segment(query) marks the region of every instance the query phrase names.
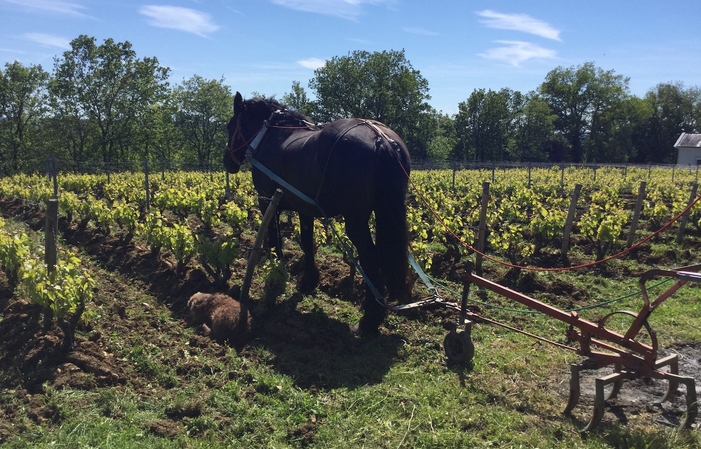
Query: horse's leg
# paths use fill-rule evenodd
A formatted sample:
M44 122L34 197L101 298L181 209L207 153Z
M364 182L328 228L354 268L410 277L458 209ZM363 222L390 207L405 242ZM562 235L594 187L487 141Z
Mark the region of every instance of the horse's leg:
M280 225L280 211L276 209L274 219L270 223L268 233L269 231L269 243L271 248L275 248L275 252L278 258L281 259L283 258L283 243Z
M304 254L304 273L297 286L298 290L302 292L308 292L313 290L318 286L319 280L319 272L315 263L315 257L316 249L314 239L314 217L300 214L300 244Z
M357 249L359 257L359 261L364 273L380 294L384 295L384 286L381 280L380 271L378 261L377 249L372 239L367 220L357 219L350 220L346 216L346 231L349 238ZM358 328L361 333L368 334L376 334L380 325L384 320L386 313L386 309L382 298L376 298L370 287L366 285L366 293L362 307L364 314L360 321Z

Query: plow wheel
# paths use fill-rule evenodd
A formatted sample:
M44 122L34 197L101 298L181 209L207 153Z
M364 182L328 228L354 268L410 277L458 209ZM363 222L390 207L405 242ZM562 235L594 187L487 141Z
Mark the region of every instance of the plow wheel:
M471 363L474 356L474 345L471 339L471 331L472 323L468 321L465 325L465 330L457 330L457 324L454 325L444 339L443 345L446 356L451 363L458 364L467 364Z

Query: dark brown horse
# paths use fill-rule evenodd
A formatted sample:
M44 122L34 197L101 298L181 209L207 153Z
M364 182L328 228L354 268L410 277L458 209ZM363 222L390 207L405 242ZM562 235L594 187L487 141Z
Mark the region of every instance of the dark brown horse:
M379 122L354 118L335 121L320 128L313 126L307 117L286 107L273 99L255 98L244 101L237 91L234 103L234 115L227 126L229 138L223 162L228 172L237 173L246 157L251 161L253 180L257 192L264 198L272 196L277 187L285 191L278 209L297 211L300 217L301 246L304 253L305 271L297 286L301 290L311 290L318 285L319 273L314 261L315 247L313 236L314 217L343 216L345 223L346 233L357 249L360 265L369 283L363 304L364 314L359 325L359 331L369 333L376 332L386 313L383 297L386 292L394 300L406 301L410 292L407 252L408 238L405 203L410 167L410 156L405 144L397 134ZM270 230L271 245L281 248L277 232ZM368 224L373 211L375 215L375 240ZM263 211L267 204L261 203Z

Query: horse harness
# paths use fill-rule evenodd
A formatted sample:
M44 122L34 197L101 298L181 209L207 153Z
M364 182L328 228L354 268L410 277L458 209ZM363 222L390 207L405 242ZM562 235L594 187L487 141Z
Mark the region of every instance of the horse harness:
M376 147L385 139L396 153L400 152L399 144L385 133L380 127L381 123L373 120L357 119L357 122L338 134L330 150L315 199L311 198L266 167L255 158L255 154L269 128L280 128L319 129L319 127L303 120L297 121L297 126L282 126L273 122L275 116L284 113L280 111L274 111L268 120L265 120L262 126L256 134L249 139L245 140L240 127L240 117L237 121L237 126L231 138L227 144L227 150L236 164L243 165L235 153L247 145L245 159L254 167L294 195L308 204L316 207L327 221L329 218L319 204L318 199L321 192L329 162L337 143L350 131L360 126L368 126L376 136ZM358 271L362 276L377 302L385 308L393 310L400 310L403 306L388 307L383 296L372 283L354 256L352 252L338 235L336 235ZM431 291L435 292L435 288L430 283L411 253L409 252L409 262L427 284ZM236 137L240 137L245 143L234 150L233 146ZM336 233L335 227L331 227L332 231Z
M398 143L387 135L380 127L382 123L372 120L361 119L338 134L329 152L318 190L313 200L259 162L255 157L258 148L266 134L269 128L320 130L324 125L315 125L305 120L294 120L295 125L283 125L284 121L274 121L275 116L285 113L278 110L272 112L268 120L264 120L263 124L257 133L246 141L243 135L240 124L240 116L237 120L236 128L231 138L227 144L227 151L237 165L244 163L235 155L239 150L247 146L245 158L251 165L262 172L271 179L287 189L296 196L305 202L316 207L325 215L318 203L318 199L321 193L331 156L338 142L350 131L360 126L368 126L376 136L376 146L384 140L390 143L391 147L398 153L400 149ZM244 143L236 149L233 148L234 142L238 136Z

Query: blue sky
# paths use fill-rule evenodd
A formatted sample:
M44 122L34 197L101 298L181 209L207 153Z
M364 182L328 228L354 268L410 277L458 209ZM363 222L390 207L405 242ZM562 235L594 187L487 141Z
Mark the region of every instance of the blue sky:
M299 81L306 90L315 69L328 59L355 51L405 50L408 61L428 80L432 107L452 115L476 88L497 90L506 87L526 93L539 87L548 72L559 66L570 67L593 61L596 66L630 78L630 92L640 97L660 82L681 81L686 87L701 86L701 36L696 19L701 15L701 0L658 1L588 0L551 1L363 0L0 0L0 65L17 60L26 65L41 64L45 70L52 71L54 58L69 48L69 42L82 33L96 38L99 44L106 38L131 42L139 58L156 56L161 65L171 68L170 82L176 84L196 74L209 79L221 79L247 97L253 92L281 96L291 90L292 81Z

